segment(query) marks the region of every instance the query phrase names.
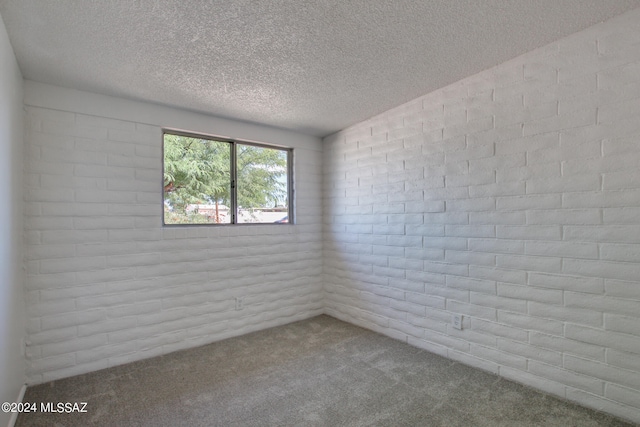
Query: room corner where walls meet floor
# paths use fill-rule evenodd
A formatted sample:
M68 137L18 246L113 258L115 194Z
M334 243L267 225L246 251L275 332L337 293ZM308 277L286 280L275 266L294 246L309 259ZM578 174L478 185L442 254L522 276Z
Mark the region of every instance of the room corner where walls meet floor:
M629 426L620 420L552 397L521 385L324 315L199 347L32 387L24 400L40 404L55 401L86 402L85 413L43 413L21 414L17 426L63 425L67 427L93 425L218 426L311 425L322 426L419 425L442 426L568 426Z

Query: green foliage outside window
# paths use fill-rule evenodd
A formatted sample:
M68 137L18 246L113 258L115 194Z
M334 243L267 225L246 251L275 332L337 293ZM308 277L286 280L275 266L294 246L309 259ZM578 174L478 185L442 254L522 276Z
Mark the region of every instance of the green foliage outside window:
M164 134L164 222L168 224L231 223L233 218L232 203L233 190L236 192L238 214L236 222L274 222L265 218L264 210L288 213L288 185L287 172L288 154L287 150L180 135ZM234 148L236 153L236 170L237 190L232 187L232 172L231 161Z

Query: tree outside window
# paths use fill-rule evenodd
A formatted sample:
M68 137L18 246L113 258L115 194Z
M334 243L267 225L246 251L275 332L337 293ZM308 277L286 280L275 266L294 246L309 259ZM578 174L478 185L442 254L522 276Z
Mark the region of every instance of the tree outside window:
M188 224L278 223L289 222L290 166L291 150L234 141L218 140L202 136L164 133L164 221L165 225Z

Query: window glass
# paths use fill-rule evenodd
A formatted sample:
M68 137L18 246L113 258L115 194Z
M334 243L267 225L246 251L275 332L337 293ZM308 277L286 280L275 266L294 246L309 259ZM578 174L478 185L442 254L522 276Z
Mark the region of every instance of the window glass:
M248 145L238 144L237 149L237 187L238 219L238 223L267 223L285 220L288 214L287 152L283 150Z
M290 223L290 150L286 149L231 141L218 140L200 136L164 133L164 194L163 199L164 225L193 224L275 223Z

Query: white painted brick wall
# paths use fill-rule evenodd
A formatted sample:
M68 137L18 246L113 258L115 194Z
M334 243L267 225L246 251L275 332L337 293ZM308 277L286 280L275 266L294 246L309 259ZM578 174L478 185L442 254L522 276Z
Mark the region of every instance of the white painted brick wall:
M73 99L79 93L27 82L30 93L26 100L25 185L26 282L28 327L27 374L31 384L96 370L314 316L323 312L321 214L322 154L320 141L301 140L294 144L297 225L280 226L270 225L244 226L165 228L161 227L162 128L135 120L146 113L160 125L210 133L228 131L208 124L207 118L137 103L131 117L112 108L114 101L129 105L127 101L92 95L91 109L110 111L117 118L86 114L84 108L57 107L56 97L48 96L44 106L38 94L53 91L60 100L64 95ZM244 297L244 310L235 311L235 297Z
M324 139L324 246L325 310L328 314L383 333L419 347L640 423L640 142L640 55L638 50L640 10L635 10L401 106ZM452 313L464 314L463 331L452 329Z

